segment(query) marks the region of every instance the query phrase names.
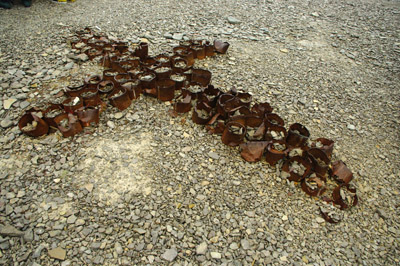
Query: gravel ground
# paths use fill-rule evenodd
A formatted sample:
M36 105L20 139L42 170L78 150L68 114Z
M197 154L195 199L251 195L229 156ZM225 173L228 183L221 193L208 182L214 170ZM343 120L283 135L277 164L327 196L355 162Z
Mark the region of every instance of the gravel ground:
M79 0L75 3L59 4L45 0L34 0L31 9L17 5L11 10L0 10L0 118L1 124L0 183L0 225L0 248L0 264L9 265L265 265L398 265L400 256L399 145L399 104L400 2L379 0L347 1L234 1L230 0L168 1ZM73 81L102 70L90 62L78 63L70 58L71 51L66 41L70 33L87 26L97 27L109 35L132 41L147 38L153 53L169 50L181 38L221 39L232 43L227 54L195 63L213 72L212 84L227 90L235 87L252 93L258 101L269 101L288 125L296 121L306 125L314 137L324 137L336 140L334 158L344 160L354 173L360 199L359 205L343 213L343 221L335 225L325 223L318 211L319 201L307 196L297 187L279 178L279 171L264 162L248 163L242 160L237 150L223 145L219 137L207 134L204 128L193 124L188 115L173 118L168 115L169 105L143 96L122 113L109 108L102 117L99 126L69 140L55 133L35 140L21 134L16 124L23 110L39 104Z

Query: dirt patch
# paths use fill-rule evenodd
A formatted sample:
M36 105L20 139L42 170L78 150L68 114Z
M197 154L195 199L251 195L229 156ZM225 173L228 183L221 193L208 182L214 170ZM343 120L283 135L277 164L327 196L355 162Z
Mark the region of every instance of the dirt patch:
M99 199L108 203L116 202L122 196L128 193L142 193L147 195L151 193L151 188L150 184L152 172L148 162L152 153L150 144L152 139L151 135L143 133L140 136L130 137L123 139L115 140L105 136L97 138L91 148L85 149L79 168L83 169L82 174L78 182L82 184L94 184L94 193L98 195Z

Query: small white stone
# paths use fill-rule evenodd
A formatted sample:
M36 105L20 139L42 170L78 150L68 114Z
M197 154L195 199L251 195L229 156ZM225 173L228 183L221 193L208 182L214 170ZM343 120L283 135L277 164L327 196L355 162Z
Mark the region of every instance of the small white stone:
M116 128L115 127L115 124L111 121L107 121L107 126L111 128L112 129Z
M121 112L116 113L114 116L116 119L119 119L123 117L125 115Z
M347 127L349 130L355 130L356 128L354 125L350 124L348 124Z
M7 99L3 101L3 105L4 109L8 110L17 100L13 98L8 98L10 99Z
M213 259L221 259L222 257L221 253L217 252L211 252L210 254Z

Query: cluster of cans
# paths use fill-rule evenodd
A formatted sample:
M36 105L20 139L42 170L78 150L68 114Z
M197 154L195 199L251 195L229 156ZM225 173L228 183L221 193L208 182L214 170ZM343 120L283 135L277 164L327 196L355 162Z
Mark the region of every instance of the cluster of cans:
M82 131L84 127L98 123L101 112L110 104L120 110L128 108L141 94L156 98L162 101L173 101L172 116L192 111L192 119L194 123L204 125L210 133L221 135L222 142L229 146L240 146L241 155L246 161L253 162L264 160L271 165L280 165L283 178L299 183L304 192L311 196L321 196L325 203L343 209L356 205L358 201L355 188L350 183L354 176L343 161L331 162L334 141L323 138L311 139L308 129L299 123L295 123L286 128L283 119L275 113L269 103L254 103L251 94L234 90L226 92L210 84L211 78L211 71L194 67L195 60L226 53L230 43L219 41L212 42L201 40L182 41L172 51L149 57L148 43L139 43L132 47L125 41L109 38L86 27L70 39L72 48L84 53L92 60L98 61L104 68L103 74L87 77L80 86L67 88L64 93L62 102L52 103L44 110L34 108L26 112L19 121L19 127L23 133L35 137L43 135L57 129L66 137L72 136ZM329 222L334 223L338 222L333 213L321 210L322 216ZM326 196L330 189L332 197Z
M331 162L334 141L324 138L311 139L309 130L299 123L295 123L286 128L284 121L278 114L274 113L272 108L268 102L260 103L253 103L251 94L234 90L224 92L210 84L196 92L191 92L190 87L182 90L181 95L175 100L174 109L175 113L185 113L193 109L192 118L194 123L206 126L209 133L221 135L222 142L229 146L239 146L242 158L249 162L255 162L264 160L272 166L280 165L282 177L294 182L298 182L304 192L311 196L322 197L325 203L333 205L343 210L356 205L358 201L356 190L352 184L353 174L343 161ZM322 216L329 222L334 223L338 222L332 214L321 210ZM330 192L332 197L326 196Z

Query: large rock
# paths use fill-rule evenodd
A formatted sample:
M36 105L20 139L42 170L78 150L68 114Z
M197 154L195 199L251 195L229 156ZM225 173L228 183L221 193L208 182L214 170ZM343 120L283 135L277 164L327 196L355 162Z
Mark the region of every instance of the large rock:
M62 260L64 260L66 256L66 251L60 247L58 247L54 249L48 251L49 256L55 259Z
M24 232L21 231L10 225L0 226L0 235L4 236L19 237L24 235Z

